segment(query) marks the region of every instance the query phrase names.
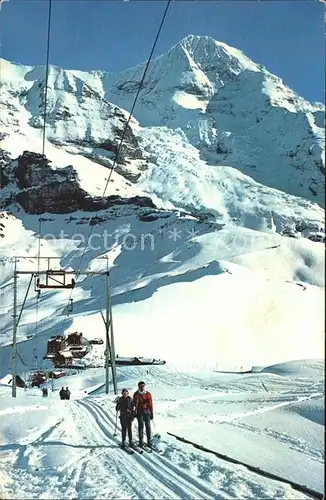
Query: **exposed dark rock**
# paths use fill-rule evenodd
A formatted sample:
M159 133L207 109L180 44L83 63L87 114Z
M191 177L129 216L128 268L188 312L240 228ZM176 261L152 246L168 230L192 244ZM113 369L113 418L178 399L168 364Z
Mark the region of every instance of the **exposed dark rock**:
M90 98L92 98L98 100L102 100L102 98L101 96L96 90L89 86L85 83L83 83L81 91L83 99Z
M222 155L226 155L230 154L231 151L227 148L226 147L224 144L218 143L216 146L216 154Z
M118 173L132 182L136 182L141 174L140 172L132 173L129 169L124 167L132 160L144 160L143 154L138 141L129 125L123 130L113 126L114 134L112 138L108 138L98 142L92 138L76 139L71 138L64 144L79 146L84 149L80 152L86 157L97 163L107 167L111 166L109 160L114 160L116 164L115 169ZM62 140L58 140L54 137L50 137L51 143L61 146L63 145ZM148 167L146 162L141 166L139 166L139 170L144 170ZM92 147L92 151L86 150Z
M107 140L107 141L97 144L95 144L93 143L94 146L104 150L116 153L118 152L118 144L113 142L114 141Z
M51 177L52 172L51 167L49 169L48 167L51 162L47 159L45 155L40 154L28 151L24 151L22 155L18 157L18 164L15 170L15 174L18 187L22 189L33 187L45 182L49 179L49 173Z
M325 166L322 160L322 159L318 160L314 160L314 162L316 166L321 172L324 176L325 172Z
M309 188L310 192L315 196L319 195L318 194L318 193L317 189L310 185Z
M65 120L72 117L72 115L69 111L68 108L64 107L66 108L58 109L55 114L55 119L58 120Z
M205 84L201 86L197 85L193 82L192 82L185 84L174 87L176 88L176 90L182 91L186 93L200 97L206 98L207 94L207 91L210 90L210 86L207 84Z
M144 222L151 222L159 219L159 216L158 216L154 214L143 214L139 216L139 220L143 221Z
M117 153L117 163L125 163L127 158L131 160L143 159L143 155L138 141L129 125L125 124L123 131L113 126L113 129L115 133L118 140L117 148L115 152Z
M120 164L116 164L115 169L116 172L121 175L132 183L136 183L141 175L141 173L147 169L149 164L145 161L140 163L137 166L137 170L136 172L132 172L128 167Z
M125 93L130 93L132 94L137 92L139 88L140 84L140 81L122 81L124 82L115 85L115 86L118 91L122 91Z
M3 141L9 134L4 132L0 132L0 141Z
M117 195L105 197L92 197L84 190L80 187L77 173L71 165L57 170L51 167L50 162L44 155L28 151L24 151L23 155L18 158L17 165L13 169L15 176L17 185L20 190L15 197L15 201L21 205L27 213L39 214L47 212L50 213L69 213L80 210L89 211L96 211L115 206L128 205L134 205L139 207L156 208L156 207L150 198L137 196L129 198L123 198ZM93 224L101 222L94 219ZM7 201L7 203L12 202L12 199Z
M154 211L143 211L139 216L139 220L146 222L150 222L155 221L159 219L166 219L170 217L172 212L178 215L178 217L182 218L182 216L189 215L188 213L177 211L179 210L169 210L169 212L168 213L161 209L158 209Z
M299 236L300 235L293 230L289 229L284 229L281 233L282 236L286 236L292 238L298 238Z
M325 235L319 234L310 234L309 236L308 234L308 239L312 240L310 241L325 243Z
M4 232L5 226L1 221L0 226L0 237L2 238L6 237L5 236ZM5 216L5 214L4 213L0 213L0 218L4 218Z
M295 226L295 230L300 233L307 229L309 228L307 227L309 227L307 223L303 222L299 221L301 222L296 222Z
M10 181L5 171L7 166L11 163L11 159L9 155L6 151L2 150L0 150L0 189L4 188L6 186L10 183Z
M92 226L100 224L103 222L104 222L105 219L101 217L97 216L96 217L92 217L89 222L89 225Z
M143 196L137 196L129 198L123 198L119 196L115 195L113 195L106 198L106 199L111 202L112 205L127 205L132 204L137 206L142 207L156 208L156 206L151 199L151 198Z

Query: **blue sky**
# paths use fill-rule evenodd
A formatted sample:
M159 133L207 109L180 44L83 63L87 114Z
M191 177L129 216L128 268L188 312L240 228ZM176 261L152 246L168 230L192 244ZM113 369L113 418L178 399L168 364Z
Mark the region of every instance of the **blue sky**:
M189 1L179 0L172 2L155 54L163 53L188 34L207 35L240 49L253 60L279 76L291 87L301 95L311 100L324 101L324 4L314 1L287 0L265 1ZM157 1L53 0L50 63L68 69L79 69L84 70L99 69L115 71L127 68L142 62L147 58L165 6L165 1ZM47 0L11 0L3 4L0 14L1 57L24 64L45 64L46 58Z

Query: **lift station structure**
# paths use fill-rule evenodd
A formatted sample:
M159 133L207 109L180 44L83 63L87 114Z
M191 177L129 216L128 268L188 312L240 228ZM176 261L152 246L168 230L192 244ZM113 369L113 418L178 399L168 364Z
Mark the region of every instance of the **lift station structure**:
M53 269L51 263L56 260L60 260L60 257L44 257L14 256L14 274L13 287L14 291L13 304L13 326L12 349L12 397L15 398L17 394L17 332L19 324L26 302L29 291L33 280L35 280L35 290L39 295L42 290L51 289L73 289L75 286L75 272L62 269ZM114 394L118 394L116 370L114 338L111 297L110 288L110 275L107 258L105 258L106 262L106 271L78 271L78 275L87 276L103 276L106 299L106 313L105 318L101 310L101 315L105 325L106 335L105 364L105 391L108 395L109 389L109 368L111 367ZM18 315L17 306L18 280L18 275L30 275L30 279L21 308ZM18 270L18 263L20 259L37 260L37 269L31 270ZM47 269L40 271L40 263L47 260ZM71 303L73 299L69 299Z

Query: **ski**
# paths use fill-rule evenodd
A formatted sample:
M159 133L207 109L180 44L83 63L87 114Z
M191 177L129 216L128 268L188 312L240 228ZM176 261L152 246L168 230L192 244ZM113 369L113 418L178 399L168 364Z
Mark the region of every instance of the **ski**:
M131 445L130 448L135 451L141 454L143 453L143 449L136 445Z
M119 447L128 453L128 454L132 455L136 452L133 449L126 445L127 446L122 446L120 443Z
M144 449L147 453L151 453L152 451L152 449L146 445L144 444L140 447L143 451Z
M152 451L157 452L155 453L162 454L163 452L163 451L159 449L152 445L153 446L148 446L148 448Z

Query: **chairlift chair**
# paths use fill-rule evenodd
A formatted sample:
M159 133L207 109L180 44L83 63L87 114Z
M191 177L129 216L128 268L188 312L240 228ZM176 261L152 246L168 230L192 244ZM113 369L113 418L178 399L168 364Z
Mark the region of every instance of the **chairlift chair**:
M45 272L45 282L41 284L41 280L39 276L36 276L35 291L39 291L41 289L73 289L75 286L75 279L73 278L70 279L68 278L65 270L51 270L51 269Z

